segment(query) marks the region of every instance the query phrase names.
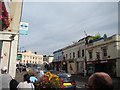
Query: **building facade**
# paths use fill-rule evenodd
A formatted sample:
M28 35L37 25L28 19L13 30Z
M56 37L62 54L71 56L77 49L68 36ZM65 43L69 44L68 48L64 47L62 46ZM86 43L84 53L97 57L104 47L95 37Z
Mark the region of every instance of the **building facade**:
M53 62L52 64L53 60L53 56L50 55L46 56L48 55L44 55L43 58L43 65L45 69L53 69Z
M78 42L74 43L73 44L63 48L60 50L54 52L54 63L55 61L57 62L58 60L58 55L59 57L61 52L62 57L64 58L60 61L67 63L65 64L67 67L67 71L72 74L78 74L91 75L92 73L101 71L106 72L112 76L119 77L120 77L120 65L119 67L120 61L120 54L119 56L120 50L120 36L119 34L115 34L115 35L108 37L105 35L102 37L97 38L93 40L93 36L88 36L79 40ZM61 63L63 66L63 63L59 62L58 63Z
M120 77L119 70L120 70L119 66L120 58L119 60L120 56L119 54L120 46L120 35L115 35L111 36L107 38L108 37L104 38L99 39L101 40L94 41L90 43L89 42L86 46L86 50L87 66L88 74L92 74L92 73L100 71L107 72L109 75L114 76Z
M0 18L0 21L2 21L2 27L0 27L0 64L1 68L3 67L7 67L8 69L8 73L14 78L15 78L16 70L16 63L17 51L18 41L18 37L19 25L21 16L22 4L22 0L11 0L5 1L7 0L1 0L0 3L1 6L2 4L2 10L5 12L2 12L1 16L3 16L1 20Z
M43 58L44 63L45 63L49 64L53 62L53 56L50 55L46 56L48 55L44 55Z
M60 49L53 52L53 54L54 59L53 60L53 64L54 70L60 71L62 68L63 55L62 49Z
M20 63L24 65L28 64L32 64L41 65L43 64L43 55L41 55L34 53L31 51L24 51L26 52L22 52L20 53L19 51L18 55L21 57L19 61L20 61Z

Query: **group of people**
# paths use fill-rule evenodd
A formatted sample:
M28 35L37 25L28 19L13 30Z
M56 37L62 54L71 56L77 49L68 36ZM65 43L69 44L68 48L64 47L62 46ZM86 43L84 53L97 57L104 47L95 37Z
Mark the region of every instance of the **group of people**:
M19 90L23 90L27 88L29 88L29 90L34 90L35 88L34 83L38 81L40 81L40 80L44 74L43 70L41 69L43 68L38 68L38 70L36 73L33 69L29 68L27 71L27 72L24 76L24 81L19 83L17 86L17 89Z
M8 74L6 73L7 71L7 69L3 68L2 70L1 68L1 73L0 78L2 81L2 86L0 86L0 89L6 88L10 88L10 90L23 90L27 88L30 90L34 90L35 88L34 84L32 84L39 80L36 75L32 70L28 70L28 72L23 76L24 80L23 82L19 82L19 84L15 79L11 79L13 78ZM103 72L97 72L93 74L89 77L88 82L85 86L88 90L113 90L113 84L112 79L107 73ZM44 74L44 72L40 69L42 68L38 68L38 72L37 74L39 78L43 76ZM2 80L1 78L2 75Z
M27 90L25 89L34 90L35 89L34 84L36 82L40 80L40 79L44 74L43 70L40 68L38 68L38 72L37 73L32 69L28 68L30 69L28 70L27 71L23 76L23 81L21 82L17 82L17 80L12 78L7 72L7 68L5 67L1 69L0 79L2 83L0 85L0 90L4 90L5 88L5 90L10 88L10 90L25 90L23 89Z

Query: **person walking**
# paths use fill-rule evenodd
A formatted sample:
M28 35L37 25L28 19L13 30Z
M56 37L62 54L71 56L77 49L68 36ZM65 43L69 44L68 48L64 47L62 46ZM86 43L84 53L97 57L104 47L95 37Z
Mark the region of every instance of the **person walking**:
M3 67L1 70L0 79L1 81L0 82L3 82L1 83L0 84L0 90L9 89L9 87L10 89L9 84L12 79L12 78L7 72L7 67Z
M38 77L41 78L44 74L44 70L43 72L42 68L38 68Z
M25 74L24 77L24 82L20 82L17 87L18 89L19 90L27 90L25 89L30 90L34 90L35 87L34 87L33 83L30 83L29 76L30 78L29 74Z
M34 71L29 74L30 76L29 80L30 80L31 83L34 83L38 81L37 77L35 72Z
M17 85L19 84L16 79L12 79L9 84L10 86L10 90L17 90Z
M107 73L103 72L97 72L95 73L90 76L88 80L88 84L86 85L88 89L89 90L113 90L113 86L112 79Z

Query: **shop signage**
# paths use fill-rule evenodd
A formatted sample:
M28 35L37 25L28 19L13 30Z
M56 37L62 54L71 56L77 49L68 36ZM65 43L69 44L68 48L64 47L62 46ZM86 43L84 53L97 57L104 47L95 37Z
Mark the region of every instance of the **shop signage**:
M107 61L100 61L100 63L107 63Z

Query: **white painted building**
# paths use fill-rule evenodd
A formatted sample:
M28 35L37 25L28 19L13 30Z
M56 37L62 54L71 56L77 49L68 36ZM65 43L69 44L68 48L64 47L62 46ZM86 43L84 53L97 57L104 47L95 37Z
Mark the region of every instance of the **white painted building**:
M114 35L107 38L103 38L99 40L95 41L91 42L93 43L88 43L86 46L86 53L87 61L88 73L91 74L98 71L103 71L108 73L112 76L115 76L120 77L120 65L119 67L120 61L120 52L119 54L120 50L120 35L118 34L116 35Z
M120 77L120 65L119 67L120 61L120 35L118 34L108 37L106 37L104 36L98 39L91 41L92 37L93 36L88 36L84 38L79 40L78 42L74 43L73 44L66 47L62 48L60 52L54 52L54 57L57 57L58 53L62 52L63 56L63 61L67 62L67 71L72 74L82 74L86 75L87 74L91 74L95 72L100 71L106 72L112 76L119 77ZM57 59L53 59L56 60L57 62ZM59 63L61 63L60 61Z
M20 56L21 54L21 58L20 63L24 65L28 64L27 63L31 64L35 64L42 65L43 63L43 55L40 55L36 53L34 53L31 51L25 51L27 52L22 52L20 53L19 51L18 55Z

